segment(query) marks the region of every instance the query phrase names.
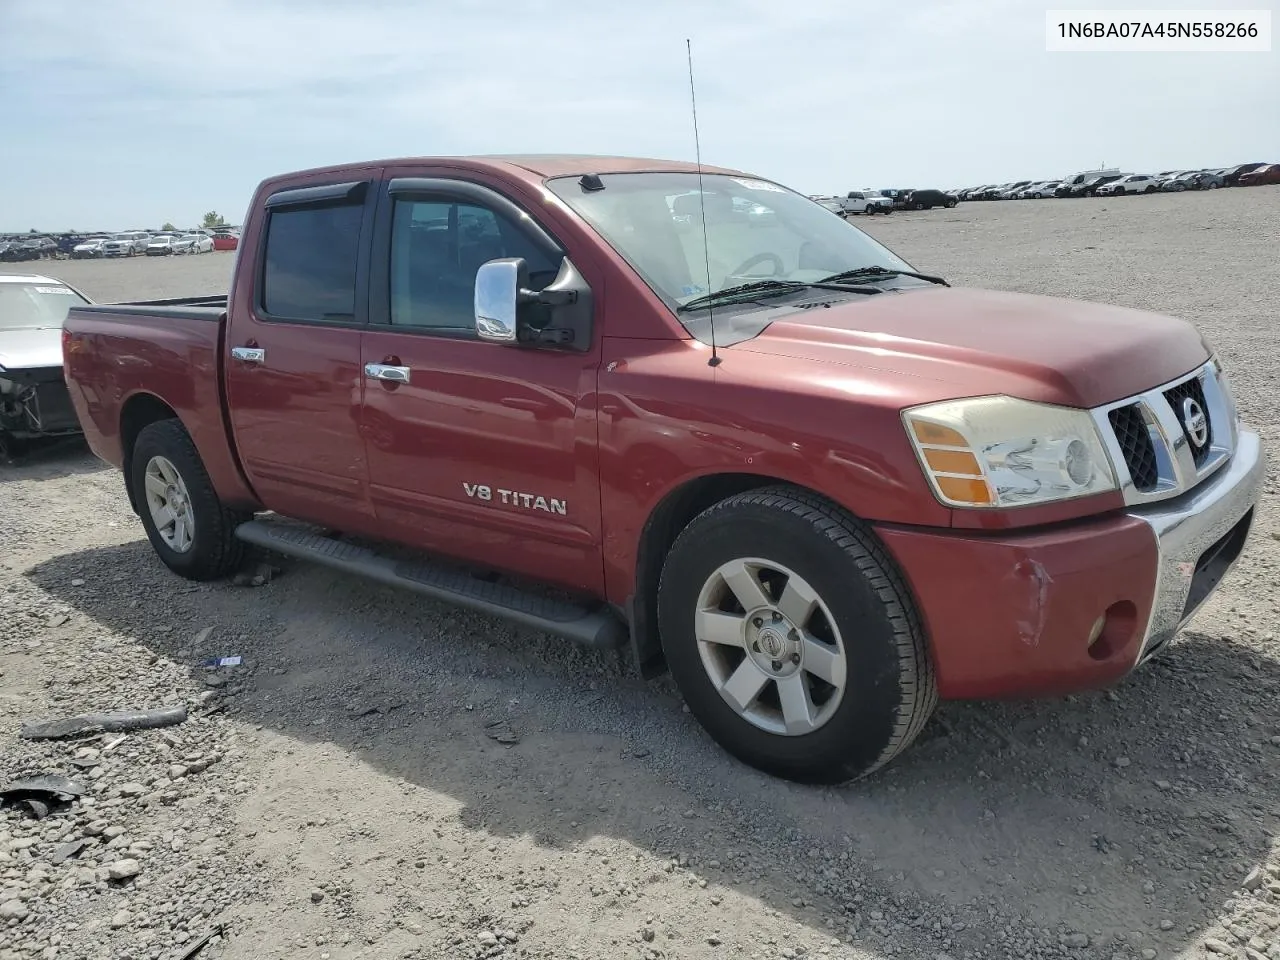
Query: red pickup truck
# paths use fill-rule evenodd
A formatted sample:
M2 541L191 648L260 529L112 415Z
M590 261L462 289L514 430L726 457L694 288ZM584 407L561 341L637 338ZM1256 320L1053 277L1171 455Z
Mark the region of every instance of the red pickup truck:
M737 171L642 159L562 156L396 159L300 172L263 181L246 218L228 298L74 307L64 325L65 376L93 451L125 472L130 500L162 562L189 579L227 576L251 544L468 606L597 647L630 644L643 677L669 670L698 720L725 749L765 771L798 780L840 782L888 763L920 732L938 699L1053 695L1113 683L1166 645L1237 561L1248 536L1265 466L1258 436L1241 427L1220 361L1190 323L1120 307L954 287L908 263L821 205L774 182Z

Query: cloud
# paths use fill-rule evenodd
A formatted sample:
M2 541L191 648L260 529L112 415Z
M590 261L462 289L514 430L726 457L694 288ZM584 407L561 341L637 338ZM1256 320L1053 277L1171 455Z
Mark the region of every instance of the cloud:
M1060 174L1105 159L1139 170L1280 157L1280 124L1273 96L1280 83L1275 55L1050 55L1043 50L1043 5L1025 0L946 0L913 4L729 0L698 6L667 0L624 6L579 2L301 2L297 0L231 0L203 5L43 0L0 11L0 82L8 112L0 156L12 193L0 207L0 230L190 221L212 206L238 217L258 180L280 172L332 162L393 156L496 152L588 152L692 158L693 147L684 38L693 38L703 159L760 172L810 193L864 185L937 185Z

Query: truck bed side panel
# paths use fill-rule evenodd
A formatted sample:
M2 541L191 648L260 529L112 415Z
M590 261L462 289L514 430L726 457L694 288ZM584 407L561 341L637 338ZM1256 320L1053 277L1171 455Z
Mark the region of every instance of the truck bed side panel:
M243 508L257 507L256 498L240 472L225 422L222 389L222 342L226 313L213 308L167 308L90 307L71 310L65 323L64 348L65 373L73 403L91 449L103 459L123 469L122 415L128 401L142 394L156 398L174 410L191 435L218 494L227 504Z

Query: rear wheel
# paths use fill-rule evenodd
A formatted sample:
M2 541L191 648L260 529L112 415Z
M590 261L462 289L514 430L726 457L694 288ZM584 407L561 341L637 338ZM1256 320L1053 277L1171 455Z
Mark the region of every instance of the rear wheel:
M666 560L659 589L659 623L666 660L691 712L722 747L745 762L773 775L805 782L838 783L871 773L892 759L917 737L937 702L936 684L921 625L901 575L873 535L855 518L820 498L782 486L740 494L713 506L693 520L677 539Z
M917 201L912 205L914 209L919 210L925 209L925 203Z
M249 516L226 508L218 498L190 435L178 420L172 419L150 424L139 433L130 458L130 482L133 499L152 546L165 565L183 577L194 580L213 580L230 574L243 562L244 544L234 536L234 529Z

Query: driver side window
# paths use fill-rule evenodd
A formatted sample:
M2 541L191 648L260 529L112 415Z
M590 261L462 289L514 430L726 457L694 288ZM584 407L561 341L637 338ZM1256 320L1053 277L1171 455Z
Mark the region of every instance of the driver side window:
M390 282L390 317L391 325L474 333L474 282L479 267L489 260L519 256L527 262L529 286L537 291L554 281L560 266L530 242L521 229L493 209L474 203L445 200L396 200L393 211Z

